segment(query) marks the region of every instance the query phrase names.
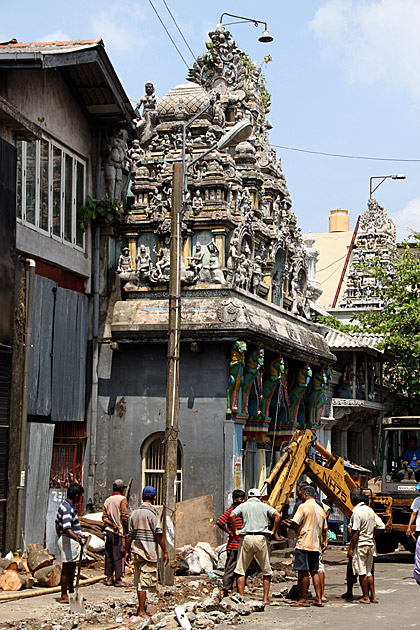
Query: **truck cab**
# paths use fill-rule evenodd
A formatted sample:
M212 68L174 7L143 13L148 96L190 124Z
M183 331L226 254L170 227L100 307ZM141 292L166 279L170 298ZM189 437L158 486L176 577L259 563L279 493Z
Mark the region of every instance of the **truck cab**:
M420 417L390 417L384 419L382 423L379 442L378 465L381 478L381 494L402 498L414 498L419 495L416 485L420 482L420 465L417 472L411 465L403 464L404 455L413 440L420 450Z

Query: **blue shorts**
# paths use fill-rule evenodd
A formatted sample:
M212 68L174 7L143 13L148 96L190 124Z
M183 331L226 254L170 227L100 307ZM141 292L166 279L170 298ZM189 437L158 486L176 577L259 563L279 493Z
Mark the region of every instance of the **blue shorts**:
M298 571L308 571L312 573L317 573L319 570L319 552L303 550L299 549L295 549L295 554L294 559L293 570Z

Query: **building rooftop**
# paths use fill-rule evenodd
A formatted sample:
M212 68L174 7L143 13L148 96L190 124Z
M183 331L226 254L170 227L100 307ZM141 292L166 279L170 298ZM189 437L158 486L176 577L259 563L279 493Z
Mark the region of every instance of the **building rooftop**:
M379 343L384 340L384 336L379 334L357 333L345 333L337 330L329 329L325 338L331 350L365 350L369 349L384 354L383 350L378 348Z
M133 127L133 120L137 115L132 106L130 100L125 92L105 50L105 46L102 39L94 40L77 40L58 42L31 42L21 43L14 40L8 42L0 43L0 69L58 69L63 75L80 106L87 116L98 129Z

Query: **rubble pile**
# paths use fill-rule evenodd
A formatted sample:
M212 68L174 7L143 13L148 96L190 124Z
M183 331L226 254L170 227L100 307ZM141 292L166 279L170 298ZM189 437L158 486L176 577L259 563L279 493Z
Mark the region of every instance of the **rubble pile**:
M262 577L261 573L248 577L246 597L242 598L239 594L233 593L228 597L222 598L221 591L222 582L219 576L211 577L205 574L195 577L177 577L173 587L159 586L156 594L147 602L147 611L151 618L137 623L130 623L130 618L136 615L137 597L134 588L128 602L123 596L116 598L107 597L100 603L85 603L86 613L82 615L70 614L68 608L57 607L56 615L48 620L34 620L32 624L28 621L0 626L0 630L12 628L19 630L29 630L36 621L37 630L80 630L102 628L125 630L170 630L180 627L175 614L175 608L181 606L193 629L201 630L212 629L222 623L234 626L253 613L263 612L264 608L261 601L262 595ZM275 563L272 579L273 584L297 580L291 568L291 561L287 561ZM280 592L272 592L273 599L285 598L289 591L288 587Z

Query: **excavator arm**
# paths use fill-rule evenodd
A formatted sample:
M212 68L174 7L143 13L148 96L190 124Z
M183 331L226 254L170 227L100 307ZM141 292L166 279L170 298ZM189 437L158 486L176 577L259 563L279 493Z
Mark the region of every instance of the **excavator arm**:
M301 475L305 474L321 489L349 519L353 508L350 499L350 491L358 486L344 468L343 458L334 456L315 441L315 434L311 429L296 431L279 460L273 468L263 487L271 487L267 502L279 512L283 509ZM312 448L320 455L323 463L319 463L310 457Z

